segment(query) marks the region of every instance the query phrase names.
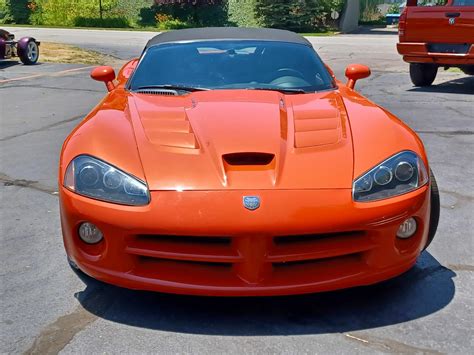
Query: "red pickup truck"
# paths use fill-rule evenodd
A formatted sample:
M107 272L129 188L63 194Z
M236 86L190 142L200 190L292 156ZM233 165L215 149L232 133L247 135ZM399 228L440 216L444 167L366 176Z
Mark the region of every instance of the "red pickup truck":
M400 16L399 27L399 42L397 46L398 51L406 62L410 63L410 76L414 86L428 86L432 84L436 76L439 67L458 67L469 75L474 75L474 0L436 0L433 6L420 6L417 0L408 0L407 5Z

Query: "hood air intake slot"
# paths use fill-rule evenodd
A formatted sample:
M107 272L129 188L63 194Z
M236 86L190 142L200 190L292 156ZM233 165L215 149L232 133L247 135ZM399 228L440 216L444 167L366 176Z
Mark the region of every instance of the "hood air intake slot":
M142 94L156 95L167 96L178 96L179 94L176 90L164 89L140 89L142 90L138 90L135 92Z
M275 156L274 154L264 153L248 152L243 153L232 153L223 155L223 158L226 163L233 166L266 165L270 164L273 160Z

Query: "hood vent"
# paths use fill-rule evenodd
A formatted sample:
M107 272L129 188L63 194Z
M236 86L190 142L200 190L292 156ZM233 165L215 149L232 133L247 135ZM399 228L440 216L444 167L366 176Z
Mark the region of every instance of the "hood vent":
M273 160L275 156L274 154L249 152L245 152L243 153L235 153L227 154L223 155L223 158L226 163L232 166L265 165L270 164Z
M178 96L179 94L176 90L164 89L143 89L141 90L137 90L136 93L152 95L171 96Z

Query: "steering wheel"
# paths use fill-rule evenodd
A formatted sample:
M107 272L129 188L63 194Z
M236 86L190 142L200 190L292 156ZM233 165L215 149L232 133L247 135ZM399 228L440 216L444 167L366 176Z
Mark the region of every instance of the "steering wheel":
M295 74L302 79L306 79L305 78L304 74L299 71L295 69L289 68L281 68L276 71L280 74L283 74L280 76L294 76L294 74Z

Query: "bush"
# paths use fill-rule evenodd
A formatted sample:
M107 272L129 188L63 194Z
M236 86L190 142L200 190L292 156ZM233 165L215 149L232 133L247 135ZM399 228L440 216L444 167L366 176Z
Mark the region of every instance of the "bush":
M395 3L393 4L388 8L387 13L388 14L399 14L400 12L400 4Z
M192 27L190 25L178 19L174 19L172 16L164 14L158 13L155 16L155 18L158 29L163 30L167 30L180 29Z
M7 12L8 10L6 6L6 1L4 0L0 0L0 24L6 23L5 22L7 16Z
M227 1L219 0L155 0L155 5L153 8L156 13L170 15L173 19L177 19L182 22L196 27L219 26L223 26L228 24Z
M99 0L36 0L29 3L34 3L34 7L30 7L31 14L30 19L31 24L36 25L65 26L109 27L130 27L130 22L126 16L121 14L125 12L124 8L124 0L102 0L102 14L100 14Z
M256 0L228 0L228 18L229 24L236 26L249 27L257 27L258 23L255 12Z
M129 23L128 19L124 18L125 17L103 18L104 19L97 18L83 17L79 16L79 17L74 18L74 26L81 27L93 27L116 28L126 28L130 27L130 23Z
M141 11L144 9L150 9L154 2L153 0L116 0L116 4L107 12L107 16L114 17L122 18L126 18L130 26L134 26L141 25L142 18L141 15ZM152 12L150 17L150 21L147 25L154 25L154 12Z

